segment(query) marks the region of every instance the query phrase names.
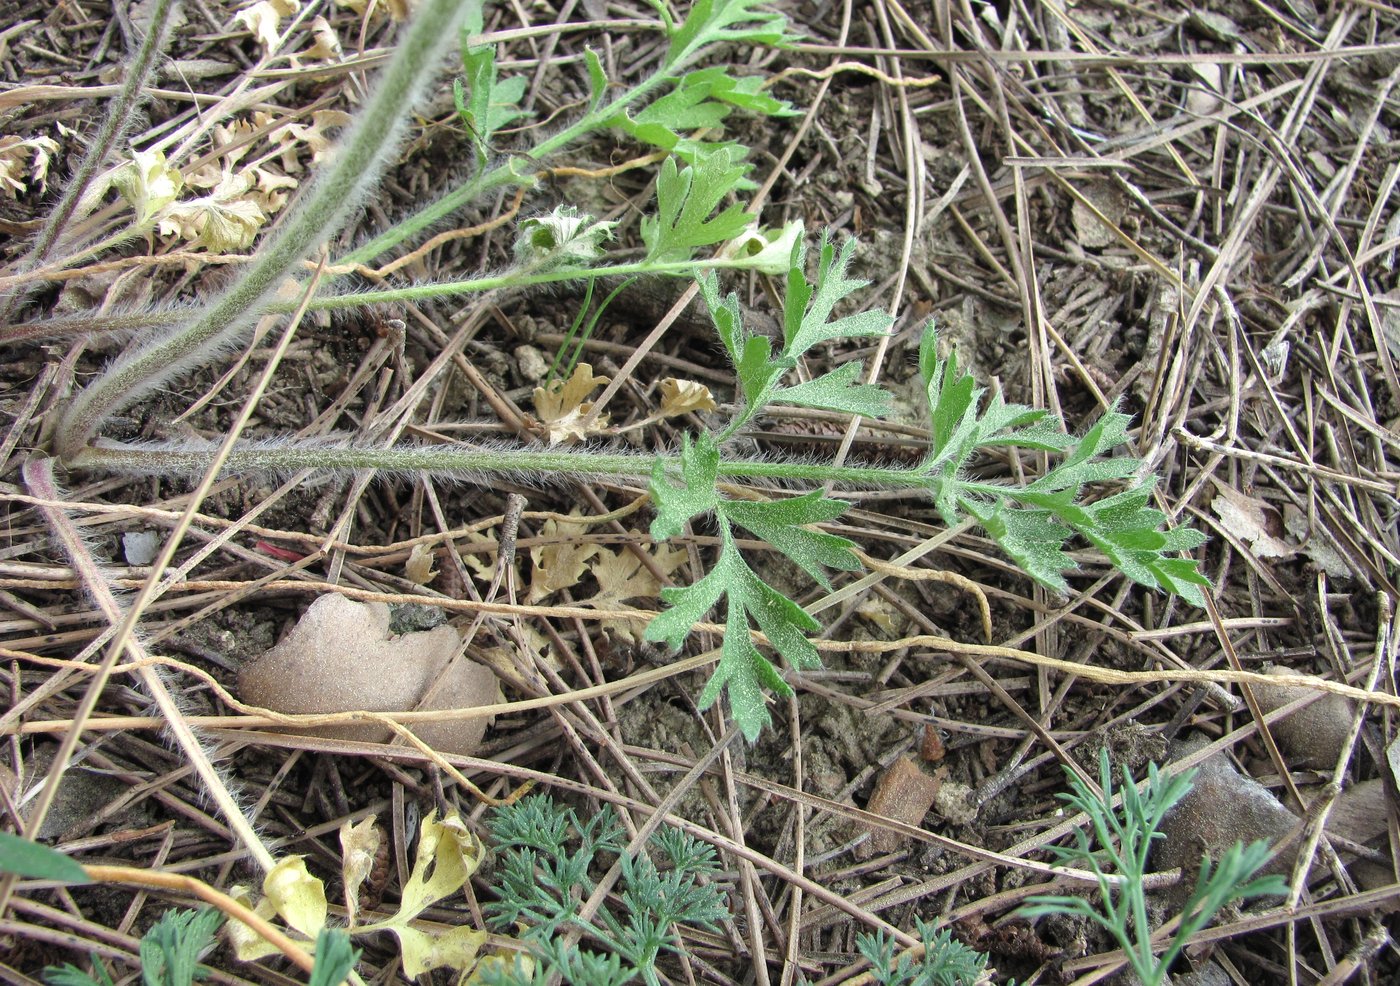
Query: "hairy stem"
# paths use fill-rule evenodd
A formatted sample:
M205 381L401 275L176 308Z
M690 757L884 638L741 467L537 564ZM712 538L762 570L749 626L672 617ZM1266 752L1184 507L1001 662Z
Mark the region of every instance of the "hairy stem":
M428 474L477 482L500 476L543 482L604 477L646 479L656 462L679 468L679 456L668 454L619 453L576 448L566 450L478 448L455 445L404 446L380 448L319 444L255 444L237 446L228 457L225 470L231 473L256 471L291 472L307 468L333 472L373 469L416 475ZM883 489L926 489L939 482L908 468L871 466L836 466L807 462L730 458L719 461L718 477L731 480L765 479L817 485L830 482L849 487ZM86 448L73 460L72 467L130 474L170 475L203 472L212 462L215 449L173 443L166 445L126 446L107 444Z
M256 259L225 292L205 307L188 325L123 357L67 407L56 433L56 450L65 461L74 458L96 433L106 418L177 372L205 363L242 334L259 308L301 259L338 229L380 173L426 77L436 65L441 48L455 33L455 26L464 9L459 0L425 0L374 91L341 145L331 167L322 172L300 205L263 246Z
M59 201L47 218L25 263L26 267L42 263L49 255L92 178L129 119L132 112L143 100L147 81L168 36L167 28L171 13L178 6L178 0L155 0L147 32L134 59L126 66L124 82L114 102L108 107L101 124Z

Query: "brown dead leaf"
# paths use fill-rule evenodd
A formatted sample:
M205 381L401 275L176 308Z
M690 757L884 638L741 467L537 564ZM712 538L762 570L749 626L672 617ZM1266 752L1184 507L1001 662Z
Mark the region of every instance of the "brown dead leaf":
M594 390L608 383L608 378L594 375L590 363L579 363L568 380L552 384L548 387L534 388L534 399L536 414L547 427L550 445L557 444L569 438L582 439L586 437L583 422L594 406L587 399ZM591 426L595 433L605 429L607 421L606 416L600 416Z
M592 567L592 573L599 586L598 593L586 601L587 605L600 609L618 609L631 600L659 598L661 583L633 552L624 548L615 552L601 547L598 556ZM687 561L687 552L683 549L671 549L658 544L650 555L659 570L669 576ZM639 644L643 639L643 626L628 620L603 620L602 627L615 635L627 637Z
M1296 554L1297 548L1282 540L1283 524L1276 511L1262 500L1252 497L1215 480L1217 495L1212 499L1211 509L1220 519L1222 527L1250 547L1258 558L1287 558Z
M530 554L533 564L531 582L527 598L530 603L536 603L559 591L577 584L587 571L589 560L599 553L600 548L597 544L577 540L584 530L583 526L557 522L551 519L541 526L541 537L547 539L558 538L557 543L545 544L531 549Z
M662 399L660 412L665 418L695 411L708 411L715 410L717 406L710 391L704 385L694 381L666 377L660 384Z
M426 585L436 576L437 572L433 567L435 555L433 550L427 543L419 543L414 546L405 564L405 577L418 585Z
M238 677L240 698L250 704L289 714L324 714L358 710L383 711L466 708L497 703L500 692L492 670L461 654L461 638L450 625L400 636L389 632L390 609L383 603L361 604L332 593L318 598L281 642L245 667ZM413 732L437 750L470 756L477 748L490 720L479 718L416 725ZM393 731L377 724L346 724L313 729L318 735L369 742L387 742Z

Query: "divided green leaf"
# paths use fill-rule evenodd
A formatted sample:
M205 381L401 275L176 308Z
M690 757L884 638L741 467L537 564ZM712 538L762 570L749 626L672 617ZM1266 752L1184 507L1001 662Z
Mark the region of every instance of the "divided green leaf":
M723 67L716 66L688 73L676 81L673 89L634 113L621 110L605 121L638 141L671 153L690 165L701 165L706 155L722 147L728 148L735 162L747 156L747 150L735 144L693 139L684 135L688 132L719 128L734 109L767 116L786 117L796 113L788 101L773 98L762 91L763 77L734 77ZM753 187L742 176L735 188Z
M676 69L693 60L705 47L717 43L754 44L780 47L795 39L786 32L786 20L781 14L758 9L761 0L695 0L682 24L671 31L671 40L666 57L666 65ZM664 0L654 0L654 5L664 9Z
M663 163L657 181L657 215L642 220L641 234L647 249L647 261L663 263L688 261L698 248L722 243L741 235L754 219L739 204L732 204L717 215L711 215L722 200L734 190L748 169L747 165L737 162L731 148L719 147L707 153L693 165L678 169L674 159L669 157Z

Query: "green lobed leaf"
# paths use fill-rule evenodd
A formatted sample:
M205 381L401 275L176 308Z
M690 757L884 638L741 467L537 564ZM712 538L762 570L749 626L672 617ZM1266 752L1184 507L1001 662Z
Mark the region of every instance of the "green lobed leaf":
M49 880L70 884L84 884L92 882L82 866L67 856L49 847L10 833L0 832L0 872L10 873L22 878Z
M585 64L590 84L590 92L589 107L590 111L595 110L600 106L606 94L608 83L607 77L600 58L592 48L585 46L584 51Z
M1071 531L1059 523L1046 511L1000 504L990 507L968 500L962 503L1004 551L1028 574L1045 585L1060 591L1067 591L1068 585L1061 573L1078 568L1077 564L1063 549Z
M765 687L784 697L792 692L774 665L757 650L750 637L750 621L758 626L778 654L798 670L820 668L819 654L805 635L819 629L821 625L793 601L766 584L745 564L726 517L720 514L721 550L719 559L709 573L693 586L662 589L662 600L670 607L656 616L646 628L645 638L679 648L692 628L723 597L726 605L725 630L718 667L701 693L697 706L703 709L713 704L721 693L728 692L731 715L751 742L771 722L764 697Z
M861 566L851 551L855 544L844 537L811 530L800 525L819 523L835 519L848 509L849 503L825 497L819 490L799 496L766 502L726 501L722 508L725 516L767 542L797 564L825 589L830 591L831 584L823 569L856 570Z
M877 385L856 382L864 367L860 362L850 362L816 378L790 387L773 388L767 403L815 408L853 414L865 417L881 417L891 410L893 397L887 390Z
M707 431L692 439L688 434L683 436L680 456L682 485L676 485L667 477L664 461L659 458L653 466L650 488L656 515L650 528L650 535L654 540L663 541L680 533L691 518L714 509L720 500L715 487L720 454L714 439Z
M869 281L848 279L845 275L855 248L855 239L848 239L838 251L831 242L829 231L823 231L819 247L818 268L815 283L806 282L802 252L798 251L788 276L784 307L784 354L793 358L799 357L813 346L825 340L858 338L885 335L894 319L879 309L860 312L833 320L831 316L836 305L867 285Z
M694 164L679 170L673 158L664 160L657 182L657 215L644 218L641 224L642 238L647 247L647 260L653 262L682 262L690 259L696 249L725 242L742 234L754 218L734 203L714 217L710 216L722 200L735 189L748 169L747 165L736 163L732 150L721 146Z
M491 152L490 141L498 130L527 114L518 106L528 85L524 76L498 81L495 45L470 46L467 42L469 38L482 32L485 23L481 0L470 0L463 24L461 56L465 77L454 80L454 102L460 118L470 133L479 165L484 164Z
M786 32L786 21L783 16L769 11L755 9L762 0L694 0L684 22L672 30L666 61L669 67L677 68L693 60L709 45L724 42L779 46L793 39Z

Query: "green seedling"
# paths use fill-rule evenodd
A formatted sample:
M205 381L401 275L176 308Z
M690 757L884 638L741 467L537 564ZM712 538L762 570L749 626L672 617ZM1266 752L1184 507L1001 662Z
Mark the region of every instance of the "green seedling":
M1254 877L1269 860L1270 850L1265 840L1231 846L1217 866L1203 859L1194 890L1180 915L1178 926L1164 949L1153 943L1148 914L1145 882L1152 842L1163 837L1158 827L1167 813L1190 792L1196 771L1189 770L1166 778L1150 763L1147 782L1140 791L1124 767L1120 807L1115 807L1113 776L1106 751L1101 751L1098 791L1067 769L1071 792L1058 797L1088 816L1098 849L1092 848L1090 839L1083 829L1075 829L1073 847L1050 847L1060 864L1089 868L1097 877L1100 894L1099 908L1079 896L1033 896L1020 913L1027 917L1061 914L1084 917L1108 932L1123 950L1129 964L1144 986L1159 986L1193 935L1208 925L1225 905L1266 896L1286 896L1288 887L1281 876Z
M895 959L895 943L883 932L856 934L857 949L871 965L871 979L879 986L980 986L988 981L988 957L953 939L951 932L916 918L916 929L923 947L921 957L917 960L907 953Z

